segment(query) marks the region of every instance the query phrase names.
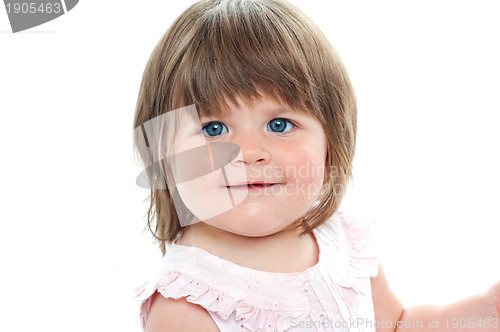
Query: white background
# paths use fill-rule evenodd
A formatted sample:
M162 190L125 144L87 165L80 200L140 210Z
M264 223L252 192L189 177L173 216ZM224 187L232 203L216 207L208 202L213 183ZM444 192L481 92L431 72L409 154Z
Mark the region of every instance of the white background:
M0 85L1 143L0 276L1 331L139 331L138 308L131 300L133 287L145 280L161 256L148 233L144 233L147 191L134 185L139 171L132 153L132 121L141 76L150 53L170 24L192 1L81 1L71 12L55 20L21 33L12 34L4 7L0 8ZM484 290L500 278L499 253L499 151L500 26L498 1L297 1L293 1L316 21L340 53L350 73L359 101L359 135L355 166L355 183L345 203L361 215L374 219L378 223L379 253L391 285L406 305L425 303L444 304Z

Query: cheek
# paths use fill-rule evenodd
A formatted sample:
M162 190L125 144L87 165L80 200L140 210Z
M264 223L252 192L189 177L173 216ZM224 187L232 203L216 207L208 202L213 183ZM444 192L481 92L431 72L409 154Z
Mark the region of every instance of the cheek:
M314 200L316 199L320 192L323 184L325 171L325 155L320 153L316 153L310 149L297 149L295 153L291 156L288 156L286 160L284 160L284 170L286 177L287 186L292 187L297 196L306 196L307 201Z
M326 144L320 144L323 143L319 138L317 141L305 142L290 149L285 150L284 149L280 159L283 166L288 177L294 177L306 182L315 181L319 178L324 179L326 156Z

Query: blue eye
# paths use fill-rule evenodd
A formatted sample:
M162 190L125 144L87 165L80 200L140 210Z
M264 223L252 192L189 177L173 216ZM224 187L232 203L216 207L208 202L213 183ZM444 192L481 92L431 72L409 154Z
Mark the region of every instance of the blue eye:
M283 133L288 128L290 128L286 131L288 131L295 126L291 121L281 118L278 118L271 120L268 125L269 129L273 131L279 133Z
M285 133L293 129L296 125L289 120L282 118L277 118L272 120L268 124L268 129L276 133ZM202 126L202 132L206 135L210 137L215 137L223 134L228 131L226 126L220 122L216 121L212 121Z
M202 127L202 131L207 135L212 137L220 135L223 133L224 133L222 129L226 127L220 122L209 122L209 123L205 125ZM227 128L226 131L227 133Z

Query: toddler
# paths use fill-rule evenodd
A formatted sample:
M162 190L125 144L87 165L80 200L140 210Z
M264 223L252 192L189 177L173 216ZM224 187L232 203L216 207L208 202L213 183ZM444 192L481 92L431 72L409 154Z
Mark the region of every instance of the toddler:
M203 0L191 6L173 23L154 50L144 72L134 120L134 144L145 170L137 179L138 185L151 189L147 224L159 243L164 259L159 274L137 289L143 327L147 332L176 331L385 331L405 330L434 331L482 330L499 331L500 283L483 293L444 307L423 306L405 309L389 287L373 248L372 225L339 210L350 177L356 139L356 99L347 73L340 58L320 30L297 8L282 0Z

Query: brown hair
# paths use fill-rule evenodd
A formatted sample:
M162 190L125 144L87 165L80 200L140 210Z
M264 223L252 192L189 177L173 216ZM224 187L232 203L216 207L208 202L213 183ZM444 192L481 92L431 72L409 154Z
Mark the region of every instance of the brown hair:
M204 0L194 4L182 13L169 28L153 51L145 69L140 88L133 126L135 130L134 147L145 164L149 157L138 148L138 135L142 133L146 122L168 111L194 104L200 115L219 113L227 98L236 104L239 97L250 103L260 97L259 90L297 110L306 111L321 122L327 137L326 179L324 184L328 188L319 199L319 204L295 222L296 226L304 226L304 234L325 222L338 208L344 195L346 187L352 175L351 170L355 147L357 114L356 101L351 83L341 59L318 27L295 6L280 0ZM148 215L148 227L159 242L161 250L165 254L165 243L171 243L182 231L170 190L151 187ZM148 173L148 178L152 183L154 174ZM162 146L158 146L152 150L153 155ZM160 143L164 139L154 138ZM147 142L148 146L153 147L152 142ZM166 170L162 168L164 179Z

